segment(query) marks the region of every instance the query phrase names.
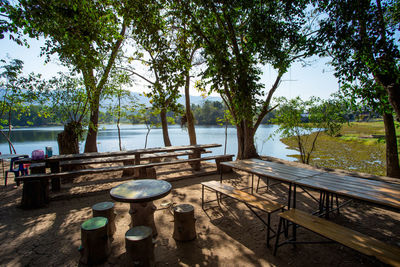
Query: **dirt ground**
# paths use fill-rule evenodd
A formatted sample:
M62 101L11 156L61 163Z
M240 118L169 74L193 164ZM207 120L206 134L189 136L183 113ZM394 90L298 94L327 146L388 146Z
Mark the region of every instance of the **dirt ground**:
M154 249L156 266L347 266L382 266L379 261L338 244L319 244L290 246L286 245L279 248L277 256L273 256L272 249L265 246L266 230L261 221L250 212L244 205L229 199L223 199L221 207L212 207L204 212L201 207L201 181L219 180L219 175L215 174L199 173L190 178L182 178L192 172L186 165L165 169L157 169L157 178L170 181L173 189L169 195L153 203L157 206L155 217L158 233ZM73 184L64 184L61 192L57 194L47 207L31 210L24 210L19 207L23 186L16 187L11 178L7 187L0 186L0 266L75 266L79 265L81 238L80 225L92 216L91 206L101 201L112 201L108 191L114 186L122 182L120 173L103 175L93 175L76 179ZM400 214L355 201L341 209L339 214L333 213L331 220L394 245L400 246ZM165 208L160 204L169 202L173 205L187 203L193 205L195 210L197 239L189 242L178 242L173 239L173 216L169 208ZM129 228L130 218L128 212L130 204L115 202L117 231L112 242L112 252L103 266L122 266L125 262L125 250L124 235ZM247 185L250 176L243 172L224 173L224 181L239 187ZM305 192L297 192L297 207L306 211L314 211L318 205ZM287 201L287 186L280 184L272 187L265 196L283 203ZM324 240L318 236L300 228L298 232L298 240ZM272 227L276 228L279 216L272 214ZM211 171L215 171L214 164L202 164ZM215 193L207 192L205 197L209 200L215 197ZM312 192L316 197L318 192Z

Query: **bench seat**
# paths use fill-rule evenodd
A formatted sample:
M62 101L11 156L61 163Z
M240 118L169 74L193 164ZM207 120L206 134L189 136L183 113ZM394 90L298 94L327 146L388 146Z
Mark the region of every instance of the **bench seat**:
M312 215L296 209L292 209L279 214L281 218L278 228L278 232L283 219L284 220L289 221L324 237L341 244L358 251L366 255L374 257L385 263L395 266L400 266L400 248L386 244L381 241L340 225L319 217ZM279 245L279 233L276 240L274 255L276 253L278 246L288 243L296 243L294 242L285 242Z
M236 200L245 204L263 223L267 228L267 245L269 246L270 239L274 237L276 233L277 232L270 227L270 217L271 213L278 211L283 211L285 206L284 205L261 196L255 195L250 194L246 192L235 188L235 187L216 181L210 181L206 182L202 182L202 207L204 211L204 204L215 201L216 200L205 202L204 199L204 189L205 187L212 190ZM268 218L266 223L254 210L255 209L259 210L268 214ZM270 236L270 230L275 234L274 236ZM217 199L217 200L219 204L219 200Z

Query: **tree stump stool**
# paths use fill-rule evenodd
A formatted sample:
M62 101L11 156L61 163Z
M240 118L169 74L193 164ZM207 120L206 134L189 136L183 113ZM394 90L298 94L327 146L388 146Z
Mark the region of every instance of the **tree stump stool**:
M49 202L49 180L47 179L43 179L39 180L25 181L23 186L21 203L21 207L25 209L29 209L38 208L46 206Z
M151 227L145 226L136 226L127 231L125 235L126 260L127 266L154 266L154 244L152 240L152 231Z
M80 262L87 265L98 264L104 262L107 258L110 252L110 242L107 231L107 227L108 219L104 217L95 217L85 221L81 226L81 236L82 244L79 250L81 254Z
M194 217L194 207L189 204L181 204L173 207L174 213L174 229L173 238L178 241L189 241L195 239L196 237L195 223L196 219Z
M101 202L92 206L92 209L93 217L106 217L108 220L108 226L107 224L109 237L112 237L116 230L115 221L116 214L114 210L114 206L115 206L113 202Z

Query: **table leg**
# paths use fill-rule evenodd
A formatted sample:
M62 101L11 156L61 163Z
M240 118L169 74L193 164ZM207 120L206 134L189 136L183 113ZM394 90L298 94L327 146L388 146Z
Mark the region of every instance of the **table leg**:
M252 174L251 187L251 194L253 194L254 180L254 174Z
M151 200L150 202L136 203L131 203L129 212L131 216L131 222L130 227L141 226L148 226L152 228L153 232L153 237L156 237L158 233L157 234L157 229L155 225L154 218L154 213L156 209L156 207Z
M296 184L293 184L293 209L297 208L296 207ZM296 224L293 224L293 241L296 241L297 237L296 235L298 234L296 232L297 226Z

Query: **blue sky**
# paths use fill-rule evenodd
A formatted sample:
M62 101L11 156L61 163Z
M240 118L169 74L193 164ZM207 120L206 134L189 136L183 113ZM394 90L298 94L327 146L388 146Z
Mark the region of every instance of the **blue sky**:
M332 68L325 64L329 61L329 59L316 57L311 59L311 66L303 67L301 63L295 63L283 77L283 81L278 89L275 93L275 96L284 96L290 98L298 96L304 99L314 96L323 98L327 98L338 89L338 83L333 74ZM53 58L52 62L45 64L45 58L40 56L40 47L44 41L38 41L33 39L29 40L30 48L23 47L19 46L13 42L8 40L6 35L5 39L0 40L1 59L5 59L7 55L12 58L16 58L24 61L24 71L27 73L32 72L41 73L46 79L56 75L58 71L66 70L66 68L57 63L57 59ZM265 67L261 82L262 81L267 89L270 88L275 79L276 75L275 71L269 67ZM200 94L193 89L190 94L196 95ZM139 92L143 91L141 88ZM138 89L140 86L136 86Z

